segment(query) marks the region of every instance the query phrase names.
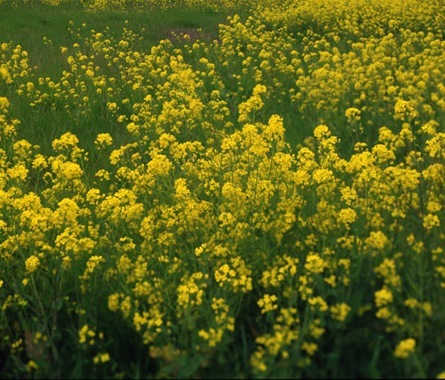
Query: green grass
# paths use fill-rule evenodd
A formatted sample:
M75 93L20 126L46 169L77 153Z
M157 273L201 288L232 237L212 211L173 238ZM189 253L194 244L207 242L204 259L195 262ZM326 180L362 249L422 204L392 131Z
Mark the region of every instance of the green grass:
M85 22L88 28L100 31L109 28L111 37L118 38L125 27L139 34L143 37L141 49L147 49L164 38L170 37L172 32L180 33L182 32L198 34L201 39L211 40L217 37L219 24L226 21L228 14L206 10L178 9L157 10L144 12L139 12L130 10L119 12L106 11L98 13L88 13L79 4L69 2L60 6L37 5L17 7L5 5L0 5L0 42L7 42L11 41L15 44L20 44L29 54L31 65L37 67L36 74L43 77L47 76L54 77L60 74L60 66L62 62L62 56L59 51L61 46L68 46L75 42L73 37L67 30L70 20L78 27ZM51 42L43 44L44 38Z
M100 32L107 31L107 36L118 42L122 38L124 29L130 30L139 36L132 49L139 52L149 52L152 46L159 44L160 40L167 38L174 39L174 34L188 33L194 39L209 41L217 38L219 25L227 20L228 14L210 10L178 8L140 12L135 10L117 11L102 11L98 13L89 13L81 5L74 2L69 2L58 6L51 6L39 4L19 6L0 5L0 43L11 42L15 45L20 45L28 54L33 75L37 78L49 78L56 83L60 80L63 70L67 69L66 59L61 52L61 47L71 47L80 40L77 33L82 33L82 37L93 31ZM98 118L87 120L69 117L63 112L34 112L27 101L13 99L12 116L21 118L22 123L21 136L38 145L46 152L50 149L52 140L68 130L86 136L90 130L92 134L109 131L111 121ZM106 130L97 129L99 123Z

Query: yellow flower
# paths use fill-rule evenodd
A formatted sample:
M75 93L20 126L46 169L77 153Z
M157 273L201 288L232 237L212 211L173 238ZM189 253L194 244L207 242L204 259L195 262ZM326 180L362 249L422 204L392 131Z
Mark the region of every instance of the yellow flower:
M339 321L344 321L349 313L351 309L351 307L345 303L339 303L341 304L337 304L330 307L330 311L333 318Z
M28 175L29 171L24 164L18 164L13 167L6 170L8 177L12 180L16 179L20 180L25 181Z
M117 106L116 102L107 102L107 106L110 111L114 111L117 110Z
M269 311L275 310L279 307L276 303L278 299L276 295L273 295L265 294L262 298L258 300L257 304L261 309L261 313L263 314Z
M56 175L58 180L63 183L70 182L70 183L74 180L79 179L83 175L83 171L80 165L74 162L69 161L65 162L57 158L51 161L52 170Z
M220 329L211 328L208 330L201 330L197 333L200 337L208 342L209 347L214 347L221 341L223 336L224 330L220 328Z
M313 134L316 139L320 141L325 138L326 138L330 137L331 133L327 125L319 125L314 129Z
M411 106L410 102L403 100L398 100L395 105L394 108L395 113L396 117L401 119L403 120L415 118L417 114L413 107Z
M423 219L423 225L426 230L429 231L436 227L440 226L440 221L439 217L435 214L427 214Z
M361 112L359 109L355 108L348 108L347 110L346 108L345 115L346 117L349 122L355 122L360 121L360 118Z
M303 342L301 346L301 349L305 351L310 356L314 355L318 348L318 346L316 343L312 342Z
M29 372L35 369L38 369L39 367L37 363L33 360L32 360L28 361L28 362L26 366L27 371Z
M369 237L365 239L365 245L369 248L374 251L381 252L385 251L384 250L390 243L389 239L386 236L382 231L372 231L369 236Z
M0 111L5 110L7 110L8 109L10 104L8 99L5 97L0 97Z
M328 306L326 302L322 297L318 296L316 296L308 299L308 303L311 305L311 309L317 309L317 307L322 312L324 312L328 310Z
M10 74L7 68L3 65L1 66L0 67L0 79L4 79L7 84L11 84L13 82ZM0 99L0 105L1 103L1 97ZM1 110L1 105L0 108Z
M69 256L65 256L64 258L63 256L62 267L62 268L66 270L70 269L71 265L71 258Z
M85 343L89 343L90 345L94 344L94 338L96 335L95 331L89 328L90 327L86 324L80 329L78 335L79 339L79 343L83 344Z
M345 208L339 211L338 220L343 224L346 226L350 226L348 225L352 223L357 219L357 213L351 208Z
M380 308L381 307L386 305L392 302L393 300L393 296L392 292L388 289L384 288L379 291L375 291L375 300L376 306Z
M317 254L309 254L307 257L306 262L304 265L305 270L317 274L322 273L327 265L326 261L323 259Z
M389 319L391 317L391 313L387 307L383 307L379 309L376 314L376 317L380 319Z
M37 256L33 255L26 259L25 263L26 271L30 273L34 272L39 266L40 264L39 258Z
M197 272L183 277L182 283L178 286L177 291L178 297L177 301L178 303L178 312L180 316L187 309L191 309L202 304L205 289L207 285L206 282L207 278L208 277L201 272Z
M48 165L47 160L42 154L37 154L34 158L32 162L32 168L37 170L41 170L47 168Z
M261 372L265 372L267 370L267 366L264 362L263 358L265 353L264 348L260 347L257 351L254 352L250 359L250 363L253 368Z
M103 363L105 363L109 361L110 359L110 355L107 353L98 353L93 359L94 364Z
M404 359L409 357L415 350L416 345L416 341L412 338L408 338L399 342L394 351L394 355L398 358Z
M119 294L115 294L117 293L109 295L108 300L108 307L110 310L115 312L116 311L119 309Z
M53 149L58 152L59 151L77 146L79 142L78 137L73 134L69 132L67 132L60 137L60 139L57 139L53 140L52 145Z
M238 121L241 123L248 121L248 117L250 113L261 110L264 104L263 100L262 100L260 95L264 94L268 91L264 85L257 84L253 90L253 95L248 100L244 102L239 104L238 108L239 114Z
M100 149L106 146L108 146L112 145L113 141L113 140L110 134L108 133L100 133L102 134L98 134L96 139L95 141L95 145L97 149Z
M101 263L105 262L105 260L102 256L94 255L90 257L86 264L86 268L84 274L80 277L86 279L90 273L91 275L95 270Z

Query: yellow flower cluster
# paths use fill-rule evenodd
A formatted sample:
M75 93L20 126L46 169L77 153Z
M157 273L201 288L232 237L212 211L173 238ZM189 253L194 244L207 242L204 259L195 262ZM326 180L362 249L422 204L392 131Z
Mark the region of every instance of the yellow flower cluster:
M215 347L222 341L225 331L233 332L235 328L235 319L233 316L229 316L230 310L224 298L213 298L211 306L214 315L213 322L214 327L211 327L205 330L203 329L198 332L199 337L200 337L206 341L209 347ZM198 345L198 350L200 347Z
M433 0L426 4L419 0L396 1L374 0L305 0L297 1L289 0L279 5L264 7L263 16L271 22L286 22L303 28L307 27L318 32L323 32L328 36L363 36L383 35L396 32L401 28L408 28L415 30L426 28L430 32L437 32L442 30L441 22L443 18L441 10L443 3L439 0Z
M394 355L398 358L404 359L409 357L415 350L416 345L416 341L412 338L408 338L399 342L394 351Z
M358 325L366 326L368 336L384 335L398 359L429 352L435 343L424 343L442 327L441 306L445 300L445 135L443 131L445 116L445 53L439 0L431 1L422 11L419 0L285 1L286 13L265 0L254 14L244 19L234 14L220 29L218 39L210 43L185 39L175 44L166 38L150 49L135 49L141 37L124 28L121 40L112 39L107 30L99 32L71 24L69 31L79 42L60 48L65 67L59 79L33 77L25 50L10 43L0 43L0 91L13 91L14 96L0 96L0 300L0 330L13 353L21 349L16 332L9 329L9 315L23 312L56 318L59 309L51 302L38 302L49 294L76 322L78 344L95 350L91 360L96 366L112 360L87 314L110 317L109 336L117 324L132 331L160 370L159 377L173 377L193 358L196 368L203 368L240 343L251 374L265 377L288 365L292 374L315 373L327 346L349 340ZM73 130L56 131L46 150L26 135L12 109L19 100L34 114L63 115ZM90 10L127 6L127 2L93 0L84 2ZM55 340L56 331L47 331L48 341ZM139 0L134 5L145 6L150 2ZM363 343L368 354L374 350Z

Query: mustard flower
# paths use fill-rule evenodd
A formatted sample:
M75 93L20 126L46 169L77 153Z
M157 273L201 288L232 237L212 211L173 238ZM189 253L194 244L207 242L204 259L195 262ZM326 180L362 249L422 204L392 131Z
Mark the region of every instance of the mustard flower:
M325 333L326 329L320 326L321 324L321 319L319 318L317 318L313 320L310 325L310 334L314 339L318 339L319 338Z
M252 355L250 358L250 363L253 368L261 372L265 372L267 370L267 366L264 361L264 357L265 351L263 347L259 347Z
M108 146L112 145L113 141L113 140L110 134L108 133L100 133L102 134L98 134L96 139L95 141L95 145L97 149L101 149L107 146Z
M333 318L337 320L342 322L345 321L345 320L351 309L351 307L345 303L339 303L341 304L337 304L330 307L330 311Z
M114 294L109 295L108 300L108 307L110 311L116 312L119 308L120 301L119 303L119 301L120 295L116 293Z
M369 237L365 239L365 243L367 247L378 252L383 252L386 247L390 244L390 242L386 235L381 231L372 231L369 236Z
M67 162L53 161L52 166L54 172L61 181L71 181L75 179L79 179L83 175L83 171L80 165L74 162Z
M346 109L345 114L346 117L349 122L356 122L360 121L360 118L361 112L359 109L351 107L351 108Z
M47 168L48 164L46 157L41 154L36 154L32 162L32 168L36 170L42 170Z
M394 354L397 358L404 359L408 358L415 351L416 343L415 339L411 338L409 338L399 342L394 351Z
M29 360L27 364L26 363L26 368L28 372L33 371L31 370L35 370L39 368L38 364L33 360Z
M395 105L394 108L395 113L397 118L403 119L402 120L415 118L417 115L416 111L414 109L410 103L410 102L403 100L398 100Z
M240 103L238 107L239 113L238 121L241 123L248 121L248 117L250 113L261 110L264 104L263 99L262 101L261 95L267 92L265 85L257 84L253 90L253 95L246 102Z
M389 319L391 317L391 313L387 307L383 307L379 309L376 314L376 317L380 319Z
M13 81L11 75L8 70L6 66L2 65L0 67L0 79L2 79L8 84L12 83ZM0 96L0 104L1 104L1 100L2 98ZM0 107L1 110L1 105Z
M438 216L434 214L428 214L424 216L423 220L423 224L424 228L428 231L430 231L434 228L440 226L440 220Z
M328 306L325 300L320 296L316 296L308 299L308 303L312 306L311 307L312 310L317 309L322 312L326 312L328 310Z
M109 361L110 359L110 355L107 353L98 353L93 359L94 364L105 363Z
M326 267L327 265L326 261L319 256L318 254L313 253L308 255L306 259L306 263L304 264L304 268L309 272L316 274L322 273Z
M376 306L380 308L380 307L385 306L393 301L393 295L391 291L387 288L384 288L380 290L375 292L375 302Z
M0 97L0 111L4 111L8 109L10 104L8 99L5 97Z
M94 339L96 335L95 331L91 329L90 328L86 323L79 331L78 335L79 343L83 344L87 343L91 345L94 344Z
M209 347L214 347L222 340L223 336L224 330L220 328L216 329L215 328L211 328L207 330L201 330L198 332L198 336L200 336L200 337L208 342Z
M319 125L314 129L313 134L316 139L320 141L331 136L331 133L327 125Z
M8 177L12 180L18 180L25 181L28 175L29 171L24 164L18 164L13 167L6 170Z
M31 273L35 271L39 266L40 265L40 261L38 257L34 255L28 257L25 262L26 271L29 273Z
M316 343L312 342L303 342L301 346L301 349L306 352L309 356L311 356L315 354L318 348L318 346Z
M60 137L60 139L57 139L53 140L52 144L53 148L55 151L59 151L77 146L79 142L78 137L71 133L72 132L67 132Z
M401 285L401 279L397 272L396 264L394 260L385 258L382 263L375 268L374 271L376 273L381 277L382 277L386 285L389 285L397 287Z
M276 295L273 295L265 294L262 298L258 300L257 304L261 309L261 313L263 314L270 311L275 310L279 307L276 303L278 299Z
M342 223L347 226L354 222L357 218L357 213L351 208L345 208L339 211L338 220Z

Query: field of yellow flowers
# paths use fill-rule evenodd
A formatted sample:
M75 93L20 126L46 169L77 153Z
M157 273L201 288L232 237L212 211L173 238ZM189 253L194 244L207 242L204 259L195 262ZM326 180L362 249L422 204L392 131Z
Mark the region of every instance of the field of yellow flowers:
M79 19L59 26L60 41L46 36L37 49L52 48L52 74L45 74L45 57L36 65L35 54L13 39L0 39L0 374L2 378L392 378L445 378L445 0L347 0L221 1L212 2L210 11L228 15L211 39L195 28L178 29L148 46L143 30L135 31L129 21L121 28L97 28ZM0 11L19 12L30 6L37 17L43 9L80 9L87 14L166 12L171 8L203 12L208 2L197 0L0 0Z

